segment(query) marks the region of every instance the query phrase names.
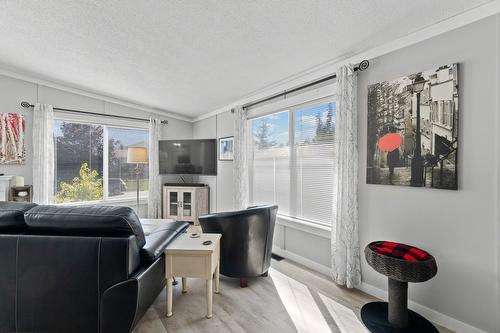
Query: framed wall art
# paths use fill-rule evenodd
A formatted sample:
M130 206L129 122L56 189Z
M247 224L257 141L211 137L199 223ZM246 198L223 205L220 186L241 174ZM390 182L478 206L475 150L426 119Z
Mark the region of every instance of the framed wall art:
M457 168L459 101L458 78L458 64L454 63L391 80L377 83L368 87L367 177L367 184L396 185L448 189L454 190L458 189Z
M223 138L219 138L219 160L224 161L232 161L234 157L234 137L227 137Z
M17 113L0 113L0 164L24 164L26 159L25 136L25 122L24 115Z

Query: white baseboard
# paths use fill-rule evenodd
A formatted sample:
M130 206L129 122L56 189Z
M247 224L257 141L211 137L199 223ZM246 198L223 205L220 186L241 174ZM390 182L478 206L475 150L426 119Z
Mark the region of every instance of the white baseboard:
M275 246L273 246L272 252L277 255L278 255L295 262L307 267L313 270L328 276L331 276L331 268L318 263L314 261L294 253L280 248Z
M487 332L439 312L410 300L409 301L409 308L420 314L438 325L445 327L458 333L489 333ZM331 268L289 251L273 246L273 253L300 264L313 270L328 276L332 276ZM363 282L356 288L372 296L385 300L388 298L388 292L384 290Z
M416 312L420 314L429 320L437 324L459 333L489 333L487 332L439 312L410 300L408 302L408 307ZM364 282L356 288L368 294L381 299L387 300L388 296L388 292L384 290L371 285Z

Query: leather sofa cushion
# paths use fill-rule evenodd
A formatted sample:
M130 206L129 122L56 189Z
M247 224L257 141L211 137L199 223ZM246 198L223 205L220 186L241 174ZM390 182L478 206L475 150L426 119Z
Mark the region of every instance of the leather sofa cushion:
M146 243L140 251L141 259L142 262L152 262L156 260L164 251L171 242L180 234L184 232L188 228L189 224L185 222L177 221L169 222L162 226L156 229L146 237Z
M0 232L18 232L22 231L27 228L24 217L24 213L37 205L34 203L10 202L0 202Z
M130 207L88 205L68 206L39 205L25 213L25 221L32 233L56 235L105 237L127 237L134 234L137 242L138 248L142 248L146 242L144 233L138 217Z

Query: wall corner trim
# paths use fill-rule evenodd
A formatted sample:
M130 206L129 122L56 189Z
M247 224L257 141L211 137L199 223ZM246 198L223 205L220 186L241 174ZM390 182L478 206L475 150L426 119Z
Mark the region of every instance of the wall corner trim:
M278 247L274 244L272 250L273 253L290 260L327 276L331 276L332 272L330 267L325 266L314 261L294 253Z

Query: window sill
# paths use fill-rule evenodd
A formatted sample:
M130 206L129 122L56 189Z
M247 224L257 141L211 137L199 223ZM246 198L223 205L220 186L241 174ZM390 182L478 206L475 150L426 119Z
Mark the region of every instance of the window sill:
M319 236L321 237L330 239L332 230L330 226L323 225L315 223L313 223L298 219L278 214L276 223L280 225L298 230Z
M136 205L137 203L137 199L135 198L121 198L117 199L111 199L96 201L77 202L59 203L55 205L59 205L64 206L73 205L77 205L75 206L84 205L120 205L120 204L124 205L129 204ZM147 204L148 200L148 197L140 197L139 200L139 204L141 205L143 204Z

